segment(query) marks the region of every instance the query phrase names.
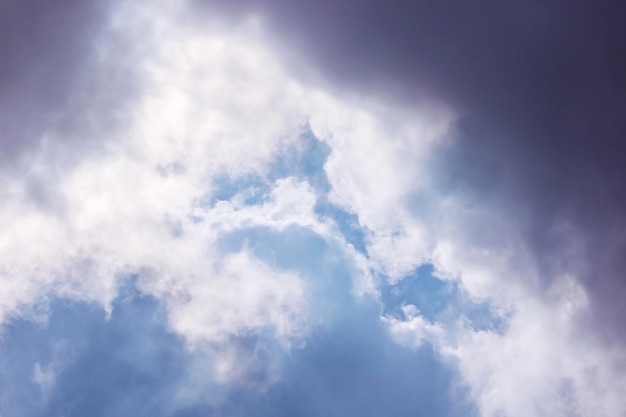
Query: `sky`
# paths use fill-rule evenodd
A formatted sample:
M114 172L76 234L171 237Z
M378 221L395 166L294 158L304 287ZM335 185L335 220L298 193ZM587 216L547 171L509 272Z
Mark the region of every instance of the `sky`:
M210 417L381 417L626 417L626 117L626 8L615 2L420 2L400 0L159 0L59 1L0 0L0 417Z

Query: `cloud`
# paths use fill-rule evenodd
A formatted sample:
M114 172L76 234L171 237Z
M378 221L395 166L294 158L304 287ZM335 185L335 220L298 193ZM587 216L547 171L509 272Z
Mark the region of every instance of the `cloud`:
M444 330L438 324L430 323L420 315L419 311L416 306L410 304L404 305L401 309L404 315L404 320L399 320L392 317L383 317L383 321L387 323L390 329L392 336L401 344L414 348L420 347L423 343L427 342L431 344L436 345L440 343L440 339L444 336Z
M0 211L0 221L6 232L0 246L2 262L2 289L0 315L3 324L48 293L101 303L108 311L117 291L119 277L138 273L144 291L167 297L172 311L172 328L186 334L192 344L200 338L211 342L227 341L228 336L266 326L275 327L278 337L295 337L305 307L297 276L277 272L247 257L245 252L230 255L217 253L210 247L221 232L257 220L281 227L281 222L308 221L312 196L296 192L299 185L286 180L276 186L277 201L256 212L239 217L237 204L205 208L204 198L211 195L213 176L224 171L234 176L261 171L284 145L298 140L305 119L290 117L298 95L297 87L276 88L283 80L264 52L252 48L224 49L224 44L238 45L237 41L186 33L165 18L164 11L147 10L128 5L125 11L137 17L146 30L140 44L153 52L137 57L129 76L142 72L141 97L133 97L132 113L124 130L113 127L97 139L99 152L77 151L77 159L65 165L56 158L55 147L64 145L68 131L50 126L42 144L27 154L28 171L22 175L6 175L4 192L7 203ZM115 22L117 37L129 42L136 41L133 26L128 27L128 15ZM99 115L100 102L88 100L78 116ZM194 315L194 311L212 301L221 301L213 310ZM232 68L240 72L235 85L224 78ZM258 92L257 100L249 101L251 88ZM72 134L89 134L79 126ZM259 74L256 67L266 65L268 70ZM206 223L193 215L209 216ZM178 310L190 313L181 319ZM297 196L307 197L299 201L290 200ZM204 78L193 75L202 70ZM208 317L214 321L198 324Z
M542 270L541 279L549 285L550 277L567 272L577 276L591 294L593 327L609 340L622 339L623 323L614 318L623 316L623 269L625 200L623 145L624 76L622 6L575 2L564 7L540 3L506 4L491 2L480 6L420 4L395 0L384 4L373 1L357 2L307 1L296 4L279 0L226 2L197 0L198 10L213 4L232 17L252 15L263 17L295 73L334 90L367 97L376 96L403 104L416 115L425 97L454 110L456 146L441 162L455 193L466 193L476 201L488 201L510 214L510 222L518 225L520 235ZM573 263L569 254L572 239L585 247ZM380 178L389 178L383 170Z
M189 349L201 349L214 356L215 371L222 383L243 378L246 366L234 340L267 331L278 346L287 350L302 339L316 323L299 271L282 271L251 256L246 247L230 252L217 248L218 239L237 230L262 226L278 230L296 226L311 229L355 260L355 296L374 291L365 258L344 241L333 220L320 219L315 212L318 193L305 179L285 176L269 182L264 202L250 207L238 191L229 201L215 201L217 179L224 175L234 178L267 177L273 163L284 154L299 152L312 112L323 113L333 100L290 79L267 49L252 37L260 30L252 23L231 31L200 31L186 24L185 10L168 3L149 9L128 2L116 10L107 26L112 33L102 48L113 48L112 56L117 56L116 42L138 43L144 50L125 59L134 60L127 73L138 84L123 109L128 112L123 123L98 132L94 139L81 123L65 126L49 125L38 146L23 152L23 168L4 175L6 204L0 210L0 222L6 233L0 243L1 270L0 319L4 326L16 317L38 318L29 307L48 295L98 303L111 314L120 279L136 275L141 290L166 302L171 330L182 334ZM80 135L95 146L73 149L71 160L59 159L59 150L66 149L67 139ZM75 118L99 118L103 103L89 96ZM104 75L95 81L92 93L96 96L111 85ZM113 76L106 62L95 72ZM39 380L47 376L40 364ZM126 67L115 65L115 72Z
M518 305L516 313L509 322L509 328L504 336L480 332L471 335L455 354L459 355L460 365L481 397L481 409L485 415L496 415L503 412L507 415L615 415L621 413L622 407L619 399L622 395L623 379L620 363L624 360L623 352L603 345L596 339L591 338L577 325L577 321L588 312L588 301L579 284L571 280L565 280L550 295L549 305L528 300Z
M411 215L406 206L406 201L415 193L429 187L429 159L437 149L445 148L447 138L454 116L444 108L425 108L410 117L399 109L393 112L375 103L365 103L363 108L339 108L332 102L324 106L333 110L311 118L311 127L314 134L330 146L331 152L324 166L331 188L329 200L358 215L360 225L368 230L368 252L372 264L377 270L397 279L416 268L428 259L429 248L428 225Z
M24 134L18 117L3 146L16 165L3 171L0 216L0 321L6 328L21 316L45 323L35 305L47 296L98 304L114 319L120 281L134 276L138 291L164 305L168 328L188 354L198 354L197 371L183 370L177 399L185 403L222 385L208 409L231 406L232 398L247 384L268 395L304 374L325 385L330 379L297 366L282 368L289 354L314 364L328 352L301 353L320 331L331 333L328 344L341 339L351 326L329 331L361 303L378 296L380 287L398 286L424 264L432 264L434 278L453 283L468 303L487 305L491 315L504 323L499 329L473 327L462 308L455 317L427 317L407 303L402 317L380 316L381 304L366 313L376 323L375 354L389 336L416 374L400 374L400 380L410 384L424 362L413 362L410 351L429 352L426 363L444 362L457 367L481 415L615 415L621 413L624 356L616 297L621 295L622 206L621 161L614 147L621 123L615 116L621 102L599 75L621 65L614 57L613 19L597 36L597 13L586 19L586 6L576 4L563 21L551 18L554 8L502 5L486 10L391 3L346 3L269 1L253 7L242 1L208 10L171 1L148 7L128 1L94 14L105 22L84 37L96 41L92 56L60 32L59 48L72 57L36 83L50 84L51 96L24 101L24 114L38 114L59 101L59 110ZM312 137L327 149L316 174L290 168L286 160L304 160ZM29 362L27 374L53 391L50 362ZM395 360L379 354L370 388L391 381L383 366L401 367ZM328 259L343 265L350 287L335 282ZM588 73L597 82L587 89L581 81ZM355 402L359 393L341 386ZM347 236L346 229L358 230L359 239ZM607 112L589 110L591 101ZM319 398L330 398L348 408L329 392ZM345 372L368 366L364 360ZM584 65L576 73L577 55Z
M483 354L475 367L460 363L486 414L513 415L523 409L526 415L619 414L620 375L609 370L619 368L623 358L623 293L623 227L625 215L623 173L623 108L623 6L573 3L565 10L556 5L534 4L515 5L490 3L479 7L420 4L405 2L303 2L266 1L259 5L243 1L219 5L234 16L255 13L266 19L287 59L296 55L316 69L291 63L305 80L317 71L325 87L362 97L371 95L405 105L410 117L420 118L423 101L434 97L452 110L454 126L444 123L440 133L453 136L451 145L421 160L397 131L379 131L366 119L359 123L366 127L350 149L350 131L337 129L326 169L334 198L355 213L367 232L367 248L372 268L396 281L426 260L432 262L439 278L459 279L471 297L488 301L510 321L504 335L484 333L485 351L512 352L505 360ZM529 363L548 364L541 371L512 361L518 355ZM527 381L528 391L506 386L506 382ZM426 181L419 173L420 160L428 167ZM570 301L570 288L586 302ZM320 128L316 134L331 142ZM562 317L563 309L576 312ZM368 132L376 132L371 143ZM526 306L535 305L532 315Z

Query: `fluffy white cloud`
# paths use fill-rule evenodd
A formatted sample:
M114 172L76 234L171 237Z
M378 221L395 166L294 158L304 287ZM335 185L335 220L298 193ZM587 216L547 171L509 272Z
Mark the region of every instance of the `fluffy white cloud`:
M405 306L405 319L383 318L394 338L407 347L415 348L426 342L433 344L446 360L458 368L483 416L606 416L621 415L625 381L623 370L626 356L619 346L606 345L583 324L590 314L585 291L573 276L584 261L584 248L576 247L578 257L569 252L563 254L564 275L545 277L524 242L519 224L505 213L487 203L477 207L460 199L440 194L416 176L402 188L422 193L436 209L425 214L397 196L382 202L378 200L380 216L372 216L367 207L361 216L358 203L350 206L362 219L375 218L365 225L370 229L368 247L372 254L372 264L377 271L388 274L393 283L425 259L435 266L435 275L445 280L457 280L472 300L489 302L494 314L505 320L504 328L495 330L474 330L463 316L454 324L432 323ZM367 172L362 175L375 177L379 166L366 164L346 151L336 165ZM407 177L402 158L389 156L383 170L396 171L399 180ZM378 195L366 187L360 187L351 191L361 194L352 201L374 201ZM375 146L373 154L386 154L389 144L381 143L378 153ZM381 224L387 214L396 231ZM334 188L340 177L329 175Z
M508 416L549 415L611 416L620 414L623 406L622 401L626 381L623 375L623 364L626 356L617 349L604 346L591 335L581 330L577 323L588 314L585 295L580 286L570 278L562 277L546 300L539 300L527 297L519 301L504 334L485 332L463 332L458 347L449 353L458 359L460 368L472 388L483 415L490 416L503 414Z
M383 321L388 325L392 336L399 343L412 348L417 348L426 342L435 345L440 344L445 336L445 330L441 325L430 322L420 315L419 310L413 305L406 305L401 308L404 315L404 320L391 317L383 317Z
M432 152L448 143L447 137L453 121L453 115L446 109L425 107L409 115L400 108L386 109L380 104L364 102L347 107L335 102L327 102L323 106L333 110L313 115L311 122L312 131L321 139L330 145L332 152L325 166L328 177L332 187L331 196L332 201L358 214L360 224L368 230L368 250L373 268L394 279L398 279L429 259L432 243L427 219L419 219L412 215L407 203L413 193L428 187L430 180L426 167Z
M417 175L408 176L409 169L401 156L389 154L385 137L395 140L391 134L379 136L380 147L373 146L371 154L388 155L381 172L396 172L397 181L407 181L400 188L422 193L435 209L425 213L413 207L399 193L390 197L391 190L380 199L374 190L353 181L351 201L375 202L362 210L358 202L350 205L369 232L368 250L371 254L371 265L394 282L426 260L435 266L435 275L442 279L458 281L473 300L489 302L494 314L505 320L505 327L497 330L473 330L462 316L454 325L433 323L409 310L404 320L383 317L394 339L407 347L415 348L426 342L433 344L447 361L457 366L483 416L619 416L623 409L625 353L617 346L606 345L583 324L590 314L585 291L573 276L584 258L584 251L569 264L570 253L563 253L569 274L544 278L532 255L525 246L519 224L509 216L487 203L479 207L467 204L463 200L439 194ZM375 178L381 166L365 164L357 155L335 153L336 167L363 172L363 177ZM332 172L329 176L335 192L350 181ZM372 215L373 206L379 215Z
M299 148L311 113L334 111L323 107L333 100L300 85L279 66L276 58L261 41L259 27L252 21L232 30L194 27L183 6L167 1L149 9L134 3L125 4L112 19L108 37L101 39L102 67L95 68L87 95L76 98L77 107L69 119L91 120L112 112L97 98L119 85L107 77L113 57L122 60L114 68L134 78L133 94L123 106L125 122L91 138L95 130L80 123L50 126L40 147L23 154L23 170L3 173L3 204L0 208L0 324L19 313L31 317L29 306L49 294L96 302L109 310L120 280L135 275L140 289L166 302L171 329L184 337L190 348L214 353L213 376L223 383L246 373L234 339L252 334L268 334L281 350L301 341L316 322L315 311L310 310L303 276L297 271L283 271L254 257L246 248L231 254L218 247L219 238L235 230L263 226L280 231L294 225L312 230L355 261L355 295L373 291L366 259L342 238L333 222L315 215L316 192L305 180L289 177L273 182L266 178L272 164L282 153ZM244 195L238 193L228 201L215 201L215 180L225 176L231 178L262 177L271 191L258 205L246 205ZM72 150L72 158L61 158L58 149L67 149L68 137L85 136L85 143L98 145L95 151L86 146ZM40 367L35 378L46 385L49 373ZM120 42L133 53L126 57L119 55Z

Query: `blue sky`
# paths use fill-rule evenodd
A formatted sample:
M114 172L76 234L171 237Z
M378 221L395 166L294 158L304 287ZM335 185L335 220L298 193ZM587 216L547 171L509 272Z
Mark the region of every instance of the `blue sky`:
M239 415L344 415L351 412L372 417L387 409L397 416L414 415L416 409L431 415L468 415L472 407L459 403L454 410L450 404L454 371L441 362L429 345L415 351L403 348L389 340L378 320L379 306L373 302L356 305L344 305L331 324L315 332L305 346L280 359L281 380L262 394L249 389L238 389L217 405L206 402L203 393L184 401L176 400L188 381L188 374L195 361L202 360L186 352L183 341L168 330L164 308L154 298L141 295L129 281L122 289L109 318L97 306L60 299L49 302L48 322L44 325L17 319L7 327L5 343L2 350L3 383L12 388L3 393L5 412L27 416L60 415L74 416L85 415L187 416L220 414ZM33 379L35 366L45 370L59 369L53 386L44 389ZM259 342L253 337L246 342L251 349ZM207 384L204 389L212 391L221 389Z
M624 415L626 336L623 320L625 209L623 127L623 11L602 6L546 4L425 5L409 2L263 1L175 0L146 4L133 0L118 0L102 5L84 0L43 3L8 1L0 59L8 68L0 74L0 375L0 416L95 416L242 417L246 416L613 417Z

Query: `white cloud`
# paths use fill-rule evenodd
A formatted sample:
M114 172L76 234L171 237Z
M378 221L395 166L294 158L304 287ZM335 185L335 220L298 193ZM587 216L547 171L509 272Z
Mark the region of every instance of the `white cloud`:
M168 271L151 271L140 274L140 289L167 300L171 326L176 331L185 336L191 345L200 345L204 342L225 342L232 336L244 336L251 331L267 328L272 329L277 339L286 343L306 332L306 301L301 281L298 276L291 273L276 271L267 265L253 258L245 251L227 256L217 262L205 263L206 267L212 269L200 270L201 276L163 277Z
M431 250L432 238L429 225L412 215L406 204L412 193L428 186L430 179L425 167L433 150L447 144L447 137L454 118L450 112L441 108L423 108L407 114L401 108L385 109L381 104L357 102L348 107L329 100L322 105L330 111L316 113L310 121L314 134L331 146L331 154L326 164L325 169L332 187L331 196L332 201L358 214L360 224L368 230L368 250L373 268L395 279L400 278L427 260Z
M174 2L148 8L129 3L113 18L111 39L102 40L101 50L124 60L115 50L120 42L133 45L127 48L134 51L117 69L131 66L136 83L135 94L124 109L128 113L125 124L98 135L98 151L75 149L72 160L60 159L55 147L63 148L67 135L91 135L94 131L75 126L76 131L51 126L41 147L23 156L25 171L3 175L5 202L0 209L0 323L4 324L15 314L27 314L29 306L49 294L96 302L108 310L116 295L119 278L136 274L140 289L166 302L171 329L184 337L190 348L214 353L214 379L224 382L243 374L241 358L233 357L232 339L256 333L270 334L279 349L289 349L293 343L299 344L315 322L315 312L310 310L302 276L296 271L282 271L253 257L248 250L226 254L217 247L218 239L231 231L263 225L279 231L294 225L312 230L355 259L355 295L373 290L365 259L346 243L331 220L318 218L313 209L318 197L306 181L288 177L269 184L271 190L264 202L249 207L239 196L212 204L213 182L219 176L267 175L274 160L290 147L297 147L312 112L331 111L320 107L319 93L303 87L285 73L272 53L262 44L258 25L251 23L232 30L194 27ZM76 118L97 119L102 102L80 96L84 107L77 110ZM112 83L99 72L90 86L94 97L104 93ZM51 375L40 366L35 378L47 385ZM86 136L87 144L97 140Z
M45 397L47 396L57 383L57 378L62 372L74 359L74 355L70 345L64 340L60 340L52 343L50 353L50 358L46 363L36 362L33 366L33 370L32 381L36 383L40 388Z
M406 319L402 320L391 317L383 317L383 321L388 325L392 336L398 343L411 348L417 348L426 342L435 345L440 344L445 336L445 329L439 324L430 322L420 315L419 310L413 305L406 305L401 308Z
M54 384L56 376L56 374L51 367L42 367L38 361L34 366L33 377L33 381L39 385L45 393L50 390Z
M464 332L457 350L450 353L458 359L461 371L472 388L484 416L494 416L502 413L507 416L567 416L571 415L590 416L608 416L621 415L626 384L622 368L626 356L617 349L604 346L594 337L582 331L576 324L588 314L584 292L578 284L564 276L557 285L558 290L552 294L544 301L528 297L518 303L505 333L501 335L488 332Z

